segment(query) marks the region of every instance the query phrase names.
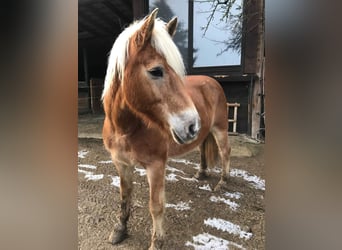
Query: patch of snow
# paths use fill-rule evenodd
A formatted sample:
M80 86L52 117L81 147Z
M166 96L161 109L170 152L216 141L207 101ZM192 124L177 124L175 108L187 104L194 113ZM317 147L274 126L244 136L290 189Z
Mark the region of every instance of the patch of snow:
M99 163L104 164L112 164L113 163L112 160L107 160L105 161L99 161Z
M211 169L212 172L217 173L221 173L221 168L215 167Z
M235 199L240 199L243 194L239 192L229 193L231 192L225 192L224 195L230 198Z
M230 174L230 176L235 177L241 177L248 182L250 182L253 187L257 189L264 190L265 190L265 180L264 180L257 176L249 174L247 171L239 169L231 169Z
M183 171L176 168L172 167L168 165L167 164L166 169L172 172L179 172L183 174L185 174Z
M193 164L191 165L196 165L196 163L194 163L188 160L184 159L170 158L169 160L173 162L187 164L185 165Z
M112 185L118 187L120 187L120 177L118 176L111 176L112 180L111 186Z
M141 176L145 176L146 174L146 169L142 168L135 167L135 172L139 174Z
M87 175L84 177L88 179L86 180L98 180L103 179L104 175L102 174L95 175L94 174L87 176Z
M82 151L78 151L78 158L85 158L85 157L89 152L85 150L80 150Z
M167 175L166 174L165 179L168 181L170 181L175 182L179 180L176 178L177 175L173 173L171 173Z
M194 181L198 182L198 180L192 177L191 178L185 177L183 177L179 175L177 175L173 173L169 173L169 174L165 176L165 178L168 182L169 181L175 182L180 180L178 179L177 178L177 177L187 181Z
M240 228L240 226L225 220L221 219L214 218L210 218L204 221L205 226L206 225L231 234L238 235L239 237L240 238L249 239L252 237L252 233L244 231Z
M229 249L229 246L234 246L235 248L242 249L246 249L243 246L215 236L207 233L203 233L195 236L193 236L193 243L188 241L186 242L185 246L189 246L194 247L195 250L225 250Z
M193 181L198 182L198 180L193 177L189 178L187 177L177 176L180 178L187 181Z
M222 202L226 204L234 211L236 211L239 206L237 203L228 199L223 198L214 196L211 196L210 199L210 201L218 203L216 202Z
M90 175L94 173L92 172L86 171L81 169L78 169L78 172L83 173L87 175Z
M86 164L80 164L77 166L83 168L96 169L97 167L97 166Z
M190 210L190 207L188 203L184 202L180 201L182 202L180 202L176 204L172 204L166 203L165 207L166 206L168 208L175 208L173 209L181 211L186 210Z
M88 180L99 180L103 178L104 176L103 174L99 174L97 175L92 172L87 171L80 169L78 169L78 172L86 174L85 175L84 177Z
M205 184L207 185L199 186L199 189L203 190L212 191L211 186L210 188L209 184Z
M199 163L195 163L191 161L183 159L179 159L171 158L168 160L170 161L178 163L182 163L186 165L194 165L195 170L196 169L199 169L200 168L200 164Z

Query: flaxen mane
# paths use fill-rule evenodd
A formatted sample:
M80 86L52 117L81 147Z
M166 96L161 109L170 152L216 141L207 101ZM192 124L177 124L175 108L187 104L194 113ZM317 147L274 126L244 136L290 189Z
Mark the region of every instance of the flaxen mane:
M145 19L135 22L128 27L119 35L114 44L110 52L104 86L104 89L102 95L102 100L106 94L107 94L111 87L114 82L120 83L124 83L124 76L125 66L129 57L129 45L131 37L139 30L144 22ZM165 57L168 63L179 76L183 77L185 74L185 67L180 53L166 29L165 27L166 23L160 19L157 18L155 21L151 40L151 44L156 50L160 54Z

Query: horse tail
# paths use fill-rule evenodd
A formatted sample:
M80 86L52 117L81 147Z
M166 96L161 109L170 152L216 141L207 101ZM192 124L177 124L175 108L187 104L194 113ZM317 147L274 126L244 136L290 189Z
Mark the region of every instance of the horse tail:
M203 143L205 160L206 161L206 165L210 168L212 168L216 166L218 162L219 158L219 149L216 141L212 133L209 133L209 134Z

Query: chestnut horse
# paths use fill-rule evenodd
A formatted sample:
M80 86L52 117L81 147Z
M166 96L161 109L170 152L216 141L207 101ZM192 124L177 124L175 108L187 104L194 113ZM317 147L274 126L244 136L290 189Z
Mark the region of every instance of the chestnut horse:
M228 124L226 104L226 98L222 89L218 82L210 77L202 76L185 76L185 70L182 58L172 38L177 26L177 18L173 18L168 24L156 18L158 9L155 10L142 20L134 22L121 33L115 42L111 51L106 74L104 91L102 95L105 113L105 117L103 129L103 139L105 147L111 154L112 159L120 177L120 188L121 208L118 223L111 234L109 239L112 244L116 244L124 240L127 235L127 221L129 217L132 190L133 186L132 181L134 166L139 165L146 169L150 197L149 204L153 225L150 249L161 249L163 242L163 216L165 208L164 204L165 168L168 157L180 155L199 147L201 154L201 168L195 176L201 178L206 176L206 168L216 164L220 158L222 169L222 176L218 185L224 183L229 175L229 163L230 147L228 143Z

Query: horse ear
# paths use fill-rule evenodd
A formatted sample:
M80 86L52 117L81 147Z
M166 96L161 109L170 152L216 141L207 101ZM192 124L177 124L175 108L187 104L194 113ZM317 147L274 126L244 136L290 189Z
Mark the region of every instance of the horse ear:
M178 24L178 19L176 16L174 17L168 22L166 26L167 28L167 30L171 37L173 37L175 35L177 26Z
M137 32L136 39L135 38L137 47L141 47L151 38L154 25L154 22L157 15L159 9L157 8L151 12L151 14L146 17L142 26Z

